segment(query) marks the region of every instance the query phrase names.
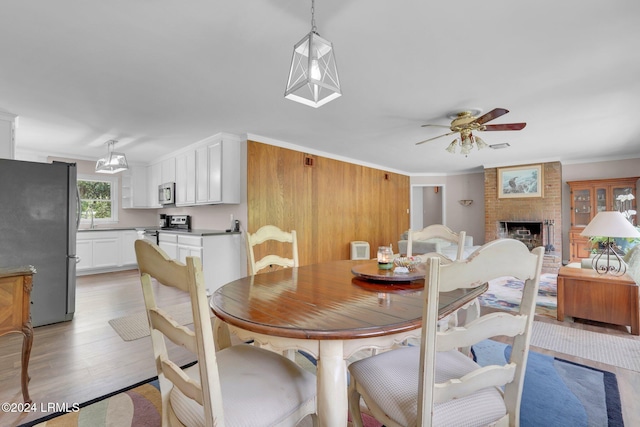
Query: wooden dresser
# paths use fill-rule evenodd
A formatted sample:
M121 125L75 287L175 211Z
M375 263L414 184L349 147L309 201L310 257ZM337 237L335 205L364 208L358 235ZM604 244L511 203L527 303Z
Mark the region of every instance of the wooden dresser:
M613 324L630 326L632 335L640 335L640 303L639 288L632 278L626 274L619 276L598 273L592 269L567 267L560 268L557 279L557 320L564 321L565 316L569 316Z
M33 331L30 314L30 296L32 288L32 279L37 270L31 266L12 268L0 268L0 336L12 333L23 333L21 381L22 393L25 402L31 403L28 391L28 384L29 380L28 371L29 360L33 339Z

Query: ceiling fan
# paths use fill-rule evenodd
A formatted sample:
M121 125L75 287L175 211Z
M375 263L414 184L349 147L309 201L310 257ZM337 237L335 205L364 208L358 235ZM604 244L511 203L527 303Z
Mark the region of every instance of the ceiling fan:
M478 111L460 111L454 115L450 126L431 124L422 125L422 127L441 127L450 129L450 132L416 143L417 145L457 133L460 133L460 139L456 138L445 150L451 153L455 153L456 147L459 144L461 148L460 154L468 155L475 141L478 150L488 146L483 140L472 133L475 131L496 131L519 130L523 129L527 123L514 123L489 125L484 124L510 112L503 108L496 108L491 111L477 118Z

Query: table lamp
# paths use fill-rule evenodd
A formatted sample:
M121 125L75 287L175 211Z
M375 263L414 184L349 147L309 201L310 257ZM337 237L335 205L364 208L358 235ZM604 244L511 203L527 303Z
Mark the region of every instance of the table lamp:
M604 211L598 213L585 228L580 234L588 237L602 236L607 238L604 249L593 258L592 265L593 269L600 274L610 274L618 276L623 275L626 271L626 265L622 259L614 250L612 238L640 238L640 232L625 218L623 214L617 211ZM609 264L612 256L617 260L619 266ZM598 262L606 255L606 264Z

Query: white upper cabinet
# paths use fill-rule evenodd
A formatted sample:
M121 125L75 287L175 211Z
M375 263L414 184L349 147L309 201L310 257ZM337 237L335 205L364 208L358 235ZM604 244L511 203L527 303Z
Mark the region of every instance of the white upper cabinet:
M216 137L196 149L196 204L233 204L240 203L240 140L225 135L224 137Z
M175 162L176 168L176 206L186 206L195 205L196 201L196 154L195 150L190 150L176 156Z
M176 180L176 164L175 157L171 157L162 161L161 166L161 180L160 184L175 182Z
M208 203L208 146L205 145L197 148L195 151L196 165L196 204L203 204Z
M241 137L229 134L218 134L177 152L171 157L161 159L150 165L137 169L133 167L122 175L122 190L123 208L161 208L158 199L158 186L165 183L176 182L175 206L189 206L209 204L239 204L240 200L241 142Z
M147 182L148 179L146 166L130 166L128 170L122 173L122 208L149 208L149 193Z
M150 208L160 208L162 207L159 202L158 193L158 187L162 184L161 167L162 167L161 163L156 163L147 167L148 187L147 189L148 193L148 203Z

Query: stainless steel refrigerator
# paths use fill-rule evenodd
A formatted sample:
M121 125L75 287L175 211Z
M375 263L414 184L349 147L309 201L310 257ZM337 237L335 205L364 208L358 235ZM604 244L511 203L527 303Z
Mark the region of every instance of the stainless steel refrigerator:
M33 277L33 289L31 295L31 314L33 327L72 320L75 310L76 274L76 234L78 222L77 171L75 164L61 162L41 163L4 159L0 159L0 267L31 265L35 267L36 273Z

